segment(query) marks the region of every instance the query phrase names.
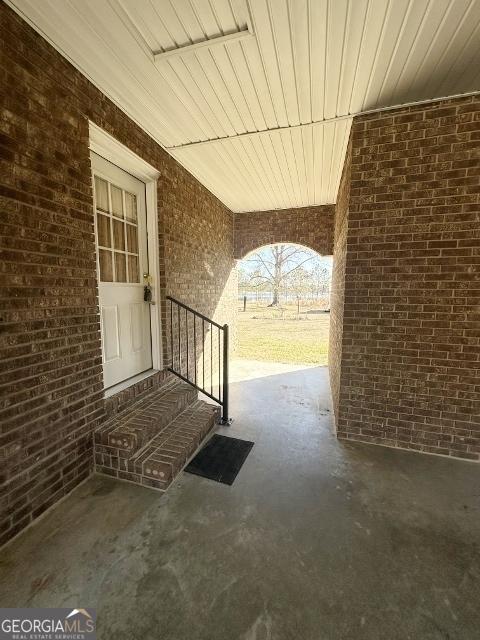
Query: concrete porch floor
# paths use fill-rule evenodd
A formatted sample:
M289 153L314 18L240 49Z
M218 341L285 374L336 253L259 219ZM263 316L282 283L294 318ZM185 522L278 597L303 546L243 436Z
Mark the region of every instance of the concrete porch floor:
M144 488L95 476L0 553L0 600L2 607L40 606L97 607L99 639L158 640L316 640L477 639L480 626L480 470L479 465L372 446L341 443L333 435L327 369L268 365L258 370L265 377L251 378L254 365L243 362L235 368L232 389L233 426L220 432L255 441L255 446L232 487L183 473L165 496Z

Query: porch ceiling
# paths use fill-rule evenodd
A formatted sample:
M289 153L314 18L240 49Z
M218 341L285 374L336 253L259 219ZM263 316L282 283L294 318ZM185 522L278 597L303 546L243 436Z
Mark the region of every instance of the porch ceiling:
M233 211L265 210L335 202L352 115L367 110L475 91L480 89L480 0L41 0L7 0L10 4L95 84L166 149ZM154 56L159 53L241 31L246 37L185 50L169 57Z

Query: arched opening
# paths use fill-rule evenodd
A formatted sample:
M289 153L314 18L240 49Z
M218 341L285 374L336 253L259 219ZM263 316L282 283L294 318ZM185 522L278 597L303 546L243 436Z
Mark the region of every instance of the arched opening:
M235 355L236 369L250 369L252 378L256 371L261 378L261 371L271 372L306 367L325 367L328 363L328 350L330 315L330 296L332 269L332 256L322 256L314 250L299 244L285 242L265 245L249 252L237 262L238 278L238 298L237 331Z

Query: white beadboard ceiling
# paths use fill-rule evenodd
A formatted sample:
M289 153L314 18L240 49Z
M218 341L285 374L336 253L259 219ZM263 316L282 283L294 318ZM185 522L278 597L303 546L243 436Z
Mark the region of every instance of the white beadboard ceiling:
M480 0L41 0L8 0L9 4L232 210L236 212L335 203L352 116L370 110L480 90ZM211 45L191 47L210 39ZM238 32L243 38L223 38ZM158 55L176 49L176 55Z

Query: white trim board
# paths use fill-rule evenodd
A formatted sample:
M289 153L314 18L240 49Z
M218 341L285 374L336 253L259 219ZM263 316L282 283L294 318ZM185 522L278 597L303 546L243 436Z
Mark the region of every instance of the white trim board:
M89 149L145 183L159 178L160 172L147 162L94 123L89 121Z
M90 150L145 183L147 222L147 237L149 272L152 277L152 297L155 304L150 305L151 321L152 359L152 370L163 370L163 362L161 326L160 279L158 234L157 182L160 172L93 122L89 121L89 146Z
M174 56L189 54L203 48L210 48L214 46L223 45L229 43L243 41L254 38L254 34L248 28L243 30L192 43L191 44L163 51L155 52L153 53L155 62L161 62L170 59Z

